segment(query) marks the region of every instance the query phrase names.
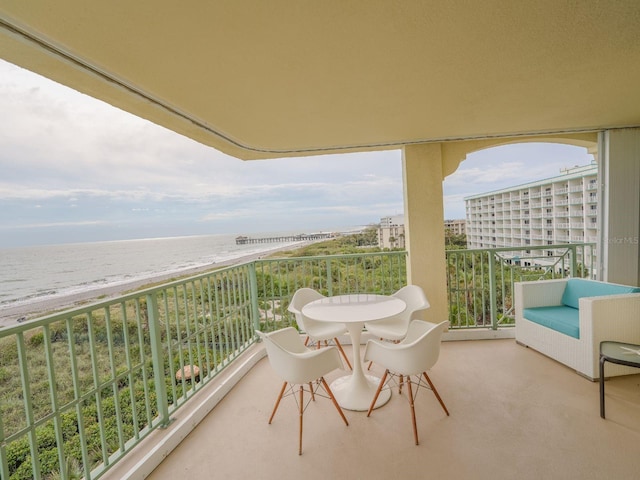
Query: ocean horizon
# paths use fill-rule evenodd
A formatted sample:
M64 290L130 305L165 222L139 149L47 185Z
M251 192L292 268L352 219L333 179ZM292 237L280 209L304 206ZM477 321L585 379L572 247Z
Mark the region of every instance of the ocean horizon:
M152 281L157 276L170 274L178 275L197 268L215 267L216 264L289 246L294 247L305 242L295 241L237 245L235 240L238 235L213 234L188 236L106 241L6 248L0 249L0 319L4 310L20 306L27 308L29 304L71 296L146 280ZM265 232L246 235L252 238L259 238L297 235L304 232Z

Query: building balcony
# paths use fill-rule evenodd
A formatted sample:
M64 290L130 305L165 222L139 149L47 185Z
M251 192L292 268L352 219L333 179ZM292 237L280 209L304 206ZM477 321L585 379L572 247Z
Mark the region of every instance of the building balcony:
M298 416L293 398L284 398L271 425L267 422L281 384L265 358L260 359L214 408L207 414L188 408L174 416L174 422L143 445L106 477L110 480L125 478L131 467L142 467L149 458L167 456L154 470L141 468L150 480L163 480L171 478L287 478L289 471L310 479L339 478L392 478L427 471L435 478L483 478L536 480L540 478L636 478L639 459L628 450L640 437L640 409L637 387L640 376L616 377L606 382L607 421L599 417L598 386L565 367L530 349L517 345L513 339L469 342L461 341L443 341L439 361L429 373L450 413L448 418L431 392L424 390L418 394L415 405L420 445L414 445L407 395L393 392L390 401L367 417L366 412L344 411L350 426L344 425L329 401L320 398L309 405L304 414L303 454L297 455ZM172 450L175 434L192 420L198 425ZM215 397L217 388L227 379L200 392L197 401L203 404ZM247 358L263 357L263 347L257 344ZM329 383L346 372L335 371L327 377ZM378 376L383 372L375 365L372 374Z
M114 478L143 478L151 469L149 461L165 458L180 441L204 443L211 453L189 463L181 461L180 447L166 460L164 468L214 468L212 462L238 462L232 442L269 444L259 455L265 455L274 444L286 452L286 440L263 435L282 428L255 421L256 414L265 422L278 381L269 381L271 391L259 383L269 376L255 330L271 331L296 324L287 306L297 287L312 285L326 295L364 292L390 294L406 284L406 251L298 258L263 259L218 270L9 326L0 330L1 385L5 396L0 406L0 476L9 479L43 479L59 473L63 479L72 476L73 465L80 465L85 479ZM595 245L555 245L557 257L540 262L542 247L459 250L447 251L447 299L429 299L448 303L449 340L514 338L513 286L515 281L593 274L593 265L577 265ZM353 412L353 425L362 425L355 435L372 439L366 425L386 429L387 416L372 420ZM238 402L233 408L248 409L228 420L222 406L236 400L223 399L227 394L244 396L249 403ZM456 394L462 402L470 385L460 382ZM532 352L523 349L505 350L505 355L524 354L524 362ZM506 359L486 342L487 354L494 351L498 364ZM235 430L207 425L235 421ZM248 376L236 385L230 378L237 371ZM487 394L497 372L487 371ZM309 433L308 456L313 458L313 437ZM223 438L230 442L227 446L212 446ZM281 432L288 439L293 437L288 427ZM135 467L138 472L132 476L122 472ZM344 451L359 451L356 442ZM393 413L397 400L385 410ZM427 424L437 418L426 414ZM472 362L462 361L478 367L477 356ZM515 376L510 380L518 384L523 380ZM453 448L446 440L441 448ZM474 342L460 342L472 348ZM326 437L320 444L331 443Z

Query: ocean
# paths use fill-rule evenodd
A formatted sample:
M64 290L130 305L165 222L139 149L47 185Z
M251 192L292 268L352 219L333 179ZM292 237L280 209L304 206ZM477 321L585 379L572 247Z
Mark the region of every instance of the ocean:
M0 319L4 310L18 306L28 307L29 303L40 302L147 279L151 281L160 275L178 274L194 268L203 267L296 244L300 242L235 245L236 235L204 235L179 237L97 242L0 249ZM286 235L282 233L251 234L256 238Z

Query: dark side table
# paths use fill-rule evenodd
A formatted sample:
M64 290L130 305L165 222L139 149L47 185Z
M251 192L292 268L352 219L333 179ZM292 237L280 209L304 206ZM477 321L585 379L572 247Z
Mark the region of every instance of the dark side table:
M605 382L604 378L604 363L607 362L622 365L640 368L640 353L633 352L640 352L640 345L611 341L602 341L600 345L599 376L600 398L600 416L605 419L605 401L604 386Z

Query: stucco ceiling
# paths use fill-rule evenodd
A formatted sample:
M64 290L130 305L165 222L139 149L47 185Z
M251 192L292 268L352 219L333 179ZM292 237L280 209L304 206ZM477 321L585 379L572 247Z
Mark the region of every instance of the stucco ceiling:
M235 156L251 159L397 147L412 143L518 135L584 131L640 125L640 4L639 0L581 1L444 1L412 0L240 1L179 2L166 0L88 2L84 0L32 1L4 0L0 2L0 57Z

